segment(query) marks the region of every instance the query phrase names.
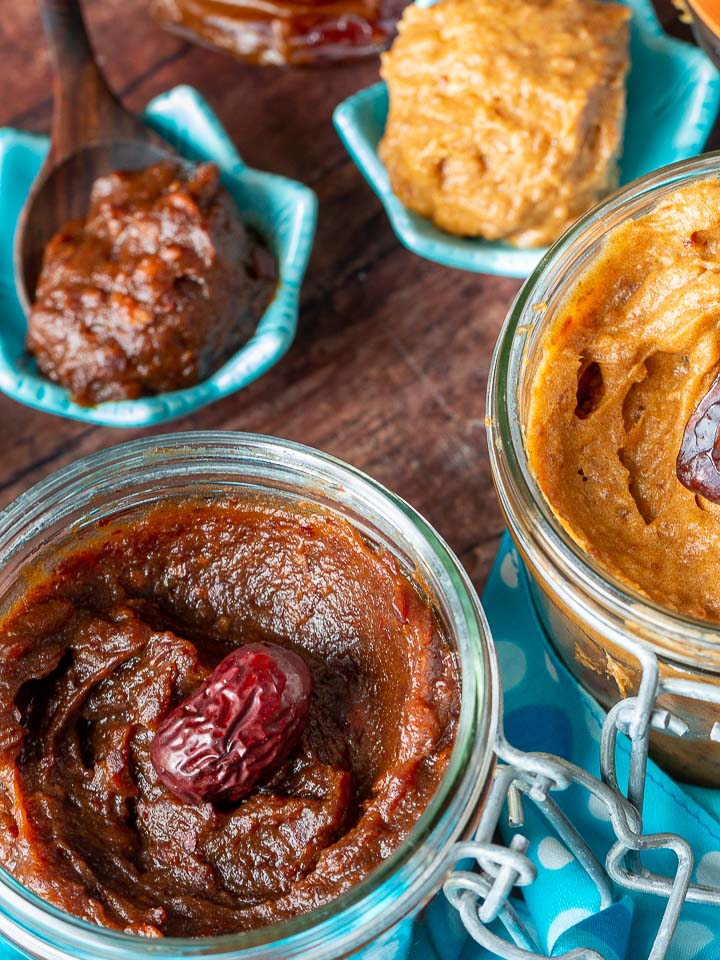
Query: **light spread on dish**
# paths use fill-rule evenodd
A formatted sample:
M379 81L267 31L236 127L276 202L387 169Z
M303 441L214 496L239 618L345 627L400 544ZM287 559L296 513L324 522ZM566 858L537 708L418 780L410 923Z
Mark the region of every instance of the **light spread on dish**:
M506 241L519 246L541 245L553 240L573 221L616 186L625 112L625 78L628 68L628 8L594 0L444 0L441 4L425 9L410 4L399 25L399 35L390 52L383 56L381 74L388 84L390 103L386 132L379 149L395 193L405 206L432 219L439 228L454 234Z

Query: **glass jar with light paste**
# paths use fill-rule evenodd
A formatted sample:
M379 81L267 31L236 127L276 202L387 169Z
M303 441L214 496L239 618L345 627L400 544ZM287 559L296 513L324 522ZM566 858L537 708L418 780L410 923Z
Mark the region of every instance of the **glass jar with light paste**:
M528 453L537 435L529 436L534 400L542 386L548 352L573 324L572 306L584 295L601 310L624 307L638 289L652 301L642 270L605 288L595 272L614 240L638 220L666 207L675 192L707 181L714 192L720 168L719 154L710 154L663 168L627 186L584 216L554 245L522 288L506 319L493 357L488 390L488 437L494 480L507 525L530 570L533 598L552 642L578 680L605 708L637 691L641 673L639 662L623 646L627 638L643 641L659 657L661 676L720 686L720 625L715 618L684 610L645 590L598 558L600 552L573 530L572 519L557 510L544 493ZM688 726L683 737L654 732L651 752L667 769L682 780L715 786L720 783L720 746L716 741L719 707L707 699L667 694L659 702ZM613 390L603 380L602 365L577 355L577 381L564 399L575 406L578 417L594 416L595 399L583 410L579 390L595 391L601 406L603 390ZM627 489L633 485L633 470L641 469L640 485L648 475L647 461L640 469L630 440L616 453L619 463L614 465ZM637 383L652 379L665 356L661 349L656 357L638 357ZM631 392L623 406L629 435L637 422L642 390ZM701 229L681 236L678 247L693 256L693 246L708 239ZM679 448L689 410L671 425L672 440ZM583 482L583 464L572 462L573 481ZM685 356L672 377L692 368L693 359ZM618 551L624 551L621 516L616 524ZM716 505L703 502L698 506L710 518ZM651 509L645 517L649 530L658 514ZM612 332L602 342L612 356ZM628 252L628 273L638 259ZM679 482L666 477L665 489ZM642 309L638 306L638 324L644 323ZM657 252L659 270L664 254Z

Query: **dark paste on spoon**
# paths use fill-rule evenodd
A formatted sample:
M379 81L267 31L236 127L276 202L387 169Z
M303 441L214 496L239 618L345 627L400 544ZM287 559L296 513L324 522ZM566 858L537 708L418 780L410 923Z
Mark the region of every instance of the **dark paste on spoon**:
M346 522L309 506L252 497L170 502L101 527L86 527L57 559L45 558L0 624L0 861L20 882L57 907L100 925L146 935L204 936L249 929L292 917L332 900L364 879L403 842L435 793L452 751L459 708L459 680L454 657L430 602L387 551L374 546ZM313 679L306 720L287 743L270 742L273 764L233 797L242 769L236 766L219 795L211 784L182 800L153 764L152 747L177 708L213 685L227 667L246 669L257 644L287 653L304 689L292 698L296 708L305 697L304 669ZM206 761L193 769L210 773L223 752L211 738Z
M86 405L137 398L190 387L207 378L247 341L276 290L276 270L271 256L244 226L235 202L223 188L215 164L185 165L163 162L143 170L110 174L95 181L86 220L68 223L48 244L28 325L27 347L45 376L68 389L76 402Z

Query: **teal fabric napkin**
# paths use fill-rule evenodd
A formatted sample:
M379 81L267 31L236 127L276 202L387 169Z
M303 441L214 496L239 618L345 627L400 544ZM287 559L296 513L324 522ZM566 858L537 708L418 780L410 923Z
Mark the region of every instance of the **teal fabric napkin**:
M527 751L544 751L560 755L599 777L599 741L604 713L594 700L581 689L556 656L537 617L528 589L528 575L510 539L506 534L482 599L496 643L504 688L506 737L514 746ZM549 956L557 956L577 947L593 948L608 960L643 960L648 956L666 901L617 890L615 904L601 912L597 890L533 805L527 802L522 832L531 842L528 854L538 867L538 880L525 890L525 910L538 939ZM675 832L685 837L695 853L695 880L720 886L720 792L679 785L651 762L648 771L644 823L645 832ZM720 908L685 905L678 929L668 954L668 960L720 960ZM615 838L604 805L575 785L565 792L552 794L576 826L602 864ZM452 942L448 925L430 914L411 960L452 960L451 953L460 960L490 960L490 955L471 940ZM666 852L645 859L650 868L674 876L675 858ZM621 736L619 770L622 783L627 771L629 742ZM513 831L505 829L504 840L509 843Z

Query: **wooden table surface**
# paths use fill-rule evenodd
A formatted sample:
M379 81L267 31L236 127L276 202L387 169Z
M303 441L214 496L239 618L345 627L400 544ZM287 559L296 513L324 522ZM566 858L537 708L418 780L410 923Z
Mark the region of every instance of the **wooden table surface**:
M267 433L310 444L356 464L415 505L450 542L480 589L488 572L503 529L488 465L484 424L486 378L492 348L519 281L460 272L423 261L399 246L379 203L347 155L331 124L332 109L340 100L377 79L377 60L334 68L287 71L246 66L167 34L148 17L148 0L86 0L87 15L98 54L112 84L132 108L140 109L151 97L179 83L192 83L209 100L249 164L303 181L317 192L320 203L318 233L304 286L297 339L286 357L254 385L195 414L151 431L101 429L35 412L0 395L0 417L4 433L0 463L0 506L65 463L99 449L143 434L195 429L229 429ZM33 0L3 0L0 22L0 123L42 132L49 128L51 109L49 62ZM673 34L689 37L668 0L655 0L663 22Z

